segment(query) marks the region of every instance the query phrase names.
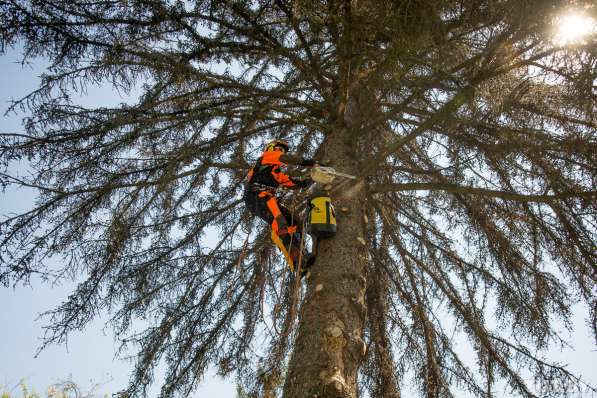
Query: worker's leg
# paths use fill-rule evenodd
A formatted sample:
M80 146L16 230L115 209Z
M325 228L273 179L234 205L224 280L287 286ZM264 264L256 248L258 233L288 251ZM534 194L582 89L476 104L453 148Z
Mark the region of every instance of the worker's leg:
M280 206L275 196L272 196L267 199L266 204L269 211L272 217L271 225L273 230L282 240L288 248L289 240L290 236L296 231L296 227L289 225L289 220L287 217L287 213L286 209L282 206Z
M282 252L287 260L292 270L293 268L293 262L287 250L288 244L288 230L284 216L281 211L273 194L266 191L250 193L245 197L246 206L251 212L271 225L272 229L271 239ZM285 238L283 239L278 236L279 232Z
M248 209L256 216L263 220L269 224L271 224L273 220L273 217L267 206L267 201L271 195L263 192L255 192L245 196L245 202Z
M289 257L294 265L301 263L301 268L305 268L312 265L314 259L307 251L305 244L302 240L302 235L301 220L286 207L280 203L276 203L281 214L286 222L288 233L284 233L285 231L279 229L279 236L286 248Z
M301 223L299 218L295 215L285 206L281 204L278 204L279 208L286 221L288 226L291 233L301 233Z
M267 199L266 204L269 211L273 218L273 221L271 222L272 228L279 236L294 232L295 228L290 230L289 229L289 224L286 215L282 210L283 207L278 204L277 198L273 195Z
M289 248L289 255L293 260L295 264L298 264L300 259L301 269L301 277L306 274L308 268L309 268L313 265L315 258L313 254L308 252L307 248L303 239L302 222L300 218L283 205L281 203L279 206L286 219L289 226L287 230L291 231L287 245Z
M271 224L271 215L265 204L266 199L259 197L259 192L246 192L244 198L246 209L250 211L253 215L257 216L265 221L269 224Z
M287 208L279 204L276 198L272 195L266 202L268 208L272 216L272 239L280 249L286 257L291 269L294 270L294 265L303 260L303 256L301 252L301 238L298 223L296 223L292 214Z
M280 204L279 206L280 210L284 217L287 223L288 227L287 227L289 234L289 240L288 244L293 246L298 249L300 247L302 235L301 227L301 223L299 219L285 206Z
M270 224L272 228L272 240L284 255L292 271L300 259L304 264L306 256L301 253L301 239L300 220L293 216L289 209L284 206L279 204L275 196L268 192L264 191L254 195L247 205L254 214Z

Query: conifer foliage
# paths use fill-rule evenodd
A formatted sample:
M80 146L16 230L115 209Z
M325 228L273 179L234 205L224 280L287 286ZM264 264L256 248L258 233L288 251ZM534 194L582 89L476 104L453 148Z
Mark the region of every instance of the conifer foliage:
M408 396L414 391L425 397L457 397L464 390L477 397L499 396L504 388L519 397L561 397L592 388L544 355L547 349L564 343L570 323L571 305L584 302L591 331L597 339L596 209L597 143L595 133L597 61L593 37L567 46L552 40L553 20L571 5L589 14L597 12L591 1L375 0L144 1L134 0L5 0L0 3L0 49L22 48L24 61L40 57L50 62L37 90L12 105L29 111L23 132L2 132L0 139L1 185L33 189L38 197L32 209L0 219L0 280L4 285L25 281L35 274L50 278L76 277L81 282L66 301L49 313L46 344L60 343L100 313L107 313L123 347L137 358L126 396L144 396L159 362L167 364L162 397L190 395L209 366L217 366L221 375L235 377L247 396L354 397L366 390L372 398ZM252 219L242 204L243 179L266 141L286 138L301 155L312 156L359 178L357 183L335 185L330 192L338 213L339 235L323 242L310 278L294 279L269 241L268 226ZM128 96L125 104L85 107L76 98L100 85ZM14 165L27 161L30 177L15 172ZM472 346L474 359L462 353L463 345Z

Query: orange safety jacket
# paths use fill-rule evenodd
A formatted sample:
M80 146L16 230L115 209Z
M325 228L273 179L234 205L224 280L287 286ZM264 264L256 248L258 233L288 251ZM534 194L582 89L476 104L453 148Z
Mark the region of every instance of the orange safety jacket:
M264 188L258 186L265 186L275 188L281 186L289 188L297 186L297 184L294 179L282 171L281 167L286 166L286 163L283 163L280 158L285 153L281 151L265 151L248 173L247 177L249 185L254 184L256 188Z

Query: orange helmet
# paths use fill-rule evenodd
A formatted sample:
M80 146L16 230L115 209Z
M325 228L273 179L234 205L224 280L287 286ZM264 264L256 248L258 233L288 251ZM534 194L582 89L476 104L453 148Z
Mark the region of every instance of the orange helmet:
M282 140L274 140L267 144L265 148L265 151L274 151L276 147L283 147L285 152L288 152L289 148L289 144L286 141Z

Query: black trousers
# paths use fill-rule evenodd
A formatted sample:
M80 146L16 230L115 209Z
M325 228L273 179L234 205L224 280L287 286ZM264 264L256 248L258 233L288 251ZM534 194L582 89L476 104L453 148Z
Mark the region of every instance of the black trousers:
M287 252L294 262L298 259L302 235L300 220L285 206L280 203L274 194L268 191L257 191L247 190L245 193L245 203L248 210L253 214L271 225L272 229L280 239L284 245Z

